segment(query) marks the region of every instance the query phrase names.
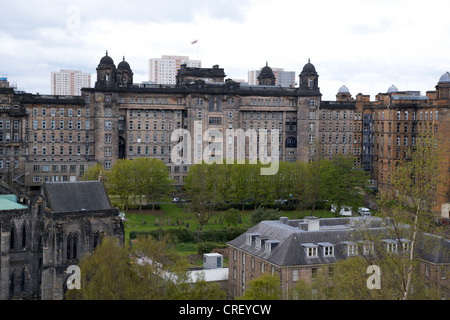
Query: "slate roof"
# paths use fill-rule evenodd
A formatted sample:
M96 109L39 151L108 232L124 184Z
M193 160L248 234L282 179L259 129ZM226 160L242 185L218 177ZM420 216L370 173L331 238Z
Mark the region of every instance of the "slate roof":
M320 226L319 230L311 231L307 231L305 220L301 219L295 220L290 220L284 224L282 220L263 221L251 228L245 233L227 243L231 246L234 247L279 266L290 266L303 265L326 264L334 263L347 258L346 247L348 243L358 243L358 241L364 239L357 239L356 225L369 229L372 234L376 234L380 239L389 238L386 231L386 227L381 219L374 217L355 217L353 218L332 218L320 219ZM434 236L434 249L426 252L422 257L428 261L431 261L436 263L449 262L449 256L441 253L448 252L450 248L450 241L443 239ZM263 243L259 249L256 245L257 238L265 240L278 240L279 242L272 246L270 253L266 252ZM308 257L306 247L309 246L317 247L318 253L316 257ZM323 251L324 246L334 246L334 254L330 256L324 256ZM250 246L246 241L247 235L251 235L255 238Z
M55 213L70 212L107 210L112 208L104 187L101 181L84 181L80 182L49 182L45 183L44 188L49 208Z

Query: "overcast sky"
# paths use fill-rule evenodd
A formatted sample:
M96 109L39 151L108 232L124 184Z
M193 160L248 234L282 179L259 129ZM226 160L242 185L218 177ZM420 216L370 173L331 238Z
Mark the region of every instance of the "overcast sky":
M71 1L51 0L42 1L15 0L2 2L0 16L0 76L6 76L23 91L50 94L50 73L62 69L74 69L93 74L92 86L96 80L96 68L106 49L117 65L124 57L134 71L134 82L148 81L148 60L166 55L185 55L202 61L202 67L210 67L216 64L225 69L227 78L248 80L248 71L263 67L267 61L270 66L296 72L296 78L310 58L319 75L319 84L324 100L334 100L339 87L346 85L354 98L358 93L369 94L373 101L377 93L386 91L393 84L401 90L417 90L424 94L428 90L433 90L441 75L450 69L450 0L418 0L322 0L310 1L296 0L184 0ZM197 39L197 45L190 44Z

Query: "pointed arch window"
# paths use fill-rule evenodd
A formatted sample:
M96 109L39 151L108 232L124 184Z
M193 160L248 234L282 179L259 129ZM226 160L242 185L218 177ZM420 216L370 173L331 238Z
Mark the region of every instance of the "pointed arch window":
M93 236L93 249L97 249L95 248L99 245L100 237L98 232L95 232Z
M27 244L27 232L25 222L22 227L22 248L26 248Z
M9 295L10 297L14 297L15 293L15 277L14 272L12 272L10 277L9 290Z
M11 229L10 236L10 250L14 250L15 246L15 230L14 225Z
M78 235L76 234L70 234L67 236L66 245L66 254L67 260L74 260L78 259Z

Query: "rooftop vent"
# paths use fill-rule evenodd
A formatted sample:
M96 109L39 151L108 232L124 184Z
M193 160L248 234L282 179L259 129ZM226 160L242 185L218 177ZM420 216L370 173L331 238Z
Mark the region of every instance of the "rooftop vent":
M208 254L204 254L203 257L203 265L205 269L211 269L222 268L223 266L223 257L221 254L215 253L210 253Z
M287 217L280 217L281 224L282 223L287 225L289 220L289 218Z

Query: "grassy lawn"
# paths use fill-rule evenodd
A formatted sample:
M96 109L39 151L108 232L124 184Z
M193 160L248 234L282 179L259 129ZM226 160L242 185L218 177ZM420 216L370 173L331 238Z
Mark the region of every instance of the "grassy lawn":
M166 204L161 204L161 210L129 210L125 212L127 221L124 223L125 229L125 240L127 244L130 238L129 237L131 231L149 231L156 230L160 228L166 229L171 228L186 228L186 224L189 224L189 229L194 231L200 227L197 220L193 214L186 211L185 207L181 207L171 202ZM180 255L185 256L193 267L199 267L203 265L202 257L198 256L198 246L194 243L178 243L176 248ZM224 211L217 211L203 229L221 229L220 218ZM251 227L251 215L254 210L248 210L244 211L239 211L241 215L241 223L238 224L238 227L248 228ZM293 219L300 219L311 214L310 210L304 211L285 211L280 215ZM335 217L332 213L322 210L315 210L314 216L319 217ZM225 224L223 227L227 227Z
M132 231L149 231L161 228L186 228L186 225L189 224L189 229L194 231L200 227L196 218L193 213L185 212L185 207L180 207L172 203L165 204L161 204L161 210L130 210L125 212L128 220L125 224L126 240L128 243L129 237L129 233ZM223 226L220 225L220 218L224 211L217 211L209 221L208 225L205 226L204 229L219 229ZM286 216L290 219L299 219L311 215L310 209L305 211L286 211L282 212L282 216ZM248 210L246 211L240 211L241 215L241 223L237 226L246 228L251 227L251 214L254 210ZM333 217L333 214L327 211L321 210L315 210L314 216L321 217Z

